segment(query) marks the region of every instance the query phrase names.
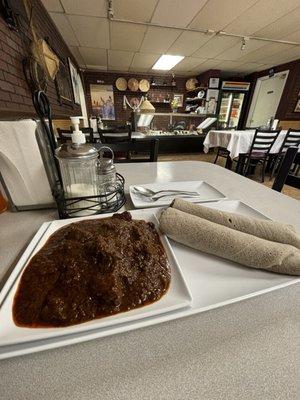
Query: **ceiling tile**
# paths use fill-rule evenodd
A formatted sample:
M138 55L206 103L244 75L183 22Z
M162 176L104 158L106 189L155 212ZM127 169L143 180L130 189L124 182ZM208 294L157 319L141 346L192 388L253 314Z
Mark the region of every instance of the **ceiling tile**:
M239 59L240 63L245 62L260 62L265 63L263 60L281 51L285 50L291 46L289 46L284 44L276 43L271 43L267 44L266 44L262 47L244 56L243 56Z
M232 33L246 35L250 35L256 32L260 29L273 22L285 14L299 5L299 0L287 0L283 1L271 0L259 0L250 8L246 10L234 20L227 24L224 28L225 31Z
M257 1L258 0L226 0L226 2L223 0L209 0L201 10L189 26L200 29L206 29L221 30L232 21Z
M165 25L172 26L186 27L192 20L199 10L203 7L207 0L160 0L156 8L151 22Z
M297 30L297 31L290 34L284 37L283 39L288 41L292 41L299 42L300 44L300 30Z
M79 44L77 39L74 34L74 32L65 14L54 13L50 13L50 15L57 27L60 33L68 45L75 46Z
M172 45L168 50L168 54L180 55L189 56L192 54L204 44L209 40L212 38L208 35L204 34L195 32L190 32L184 31Z
M69 14L73 14L86 16L88 15L96 17L107 17L107 4L106 0L90 0L86 1L78 0L61 0L66 13Z
M180 72L188 72L194 69L207 60L205 60L205 59L189 57L187 57L184 59L172 69L172 70Z
M218 69L226 71L235 71L236 68L241 64L240 62L230 61L223 60L217 65Z
M114 17L117 18L128 19L141 22L150 22L152 16L158 0L125 0L127 1L121 0L114 0L113 4L114 12Z
M265 46L266 42L261 41L257 40L248 40L244 49L245 50L241 50L242 41L240 40L239 42L232 47L226 50L218 55L217 58L221 60L228 60L235 61L245 56L251 52Z
M154 27L149 27L146 33L142 44L140 50L144 52L148 52L152 53L157 54L165 53L177 38L181 32L180 30L160 28Z
M300 7L286 15L278 19L273 23L260 30L255 33L256 36L272 38L277 39L281 39L286 36L298 30L300 25Z
M126 23L122 23L112 22L110 25L111 49L120 50L125 50L138 51L140 47L146 31L147 27L140 25L135 25Z
M132 60L134 52L121 51L119 50L108 50L108 67L109 67L115 70L128 70Z
M86 65L93 65L98 67L100 66L107 67L107 51L106 49L102 49L86 47L79 47L79 51L81 55L84 60Z
M133 58L132 63L130 67L131 71L132 69L141 70L148 70L152 68L152 67L159 57L159 55L155 54L139 53L135 53L134 57Z
M239 72L248 73L246 74L251 73L257 71L262 70L266 67L265 66L264 64L254 63L248 62L250 63L247 63L241 64L235 67L234 70Z
M284 63L295 60L299 58L300 58L300 47L298 46L285 46L285 49L279 51L274 54L261 59L260 61L263 63L275 65L283 64Z
M194 57L207 58L214 58L216 57L227 49L240 42L240 39L234 37L220 36L214 36L205 44L198 50L194 53L193 54Z
M193 69L194 74L195 73L199 73L212 69L219 69L218 66L219 64L220 66L220 60L212 59L208 59L197 67Z
M42 0L43 5L44 5L48 12L64 12L64 11L59 0Z
M108 22L106 19L73 15L69 15L68 18L72 26L76 36L81 46L90 47L109 48L109 33Z
M76 60L79 65L79 66L84 67L86 64L80 52L79 53L79 49L78 47L70 46L69 47L69 48L71 51Z
M295 32L294 32L289 35L286 36L282 39L286 40L290 40L292 42L299 42L300 44L300 30Z

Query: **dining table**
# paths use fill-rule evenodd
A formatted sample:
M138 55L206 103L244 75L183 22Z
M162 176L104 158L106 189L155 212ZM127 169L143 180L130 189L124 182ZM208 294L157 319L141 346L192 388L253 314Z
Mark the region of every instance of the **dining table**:
M127 399L134 400L186 400L190 399L221 400L299 400L299 362L300 284L290 286L195 315L69 346L21 356L0 361L0 399L5 400L41 400L92 399L115 400ZM127 201L123 209L131 210L134 206L128 196L129 186L158 182L203 180L217 188L229 199L242 201L271 218L295 226L300 233L300 202L217 165L198 161L175 161L171 162L138 163L117 164L117 171L124 176ZM20 256L42 223L59 218L56 209L6 212L0 215L0 289Z
M241 154L247 154L250 150L253 139L255 133L255 129L249 129L245 130L210 130L206 136L203 143L204 151L207 154L210 148L221 147L229 151L229 155L232 160L236 158ZM281 130L270 151L270 154L278 154L281 146L288 130Z

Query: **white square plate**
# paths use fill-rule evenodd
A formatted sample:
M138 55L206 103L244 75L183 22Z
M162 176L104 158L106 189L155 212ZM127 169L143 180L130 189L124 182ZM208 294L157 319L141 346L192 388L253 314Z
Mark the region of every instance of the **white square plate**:
M3 359L61 347L129 331L188 316L217 308L240 301L300 282L300 277L278 274L247 267L191 249L176 242L170 241L171 246L177 259L178 259L193 300L191 305L166 313L106 327L98 329L88 330L63 336L5 346L0 346L0 360ZM240 214L256 218L265 219L269 218L253 208L238 200L226 200L217 202L202 204L208 207ZM161 209L130 211L134 217L139 214L145 220L147 215L156 214ZM50 223L43 225L31 243L33 248L38 242ZM17 276L18 271L14 270L5 286L9 290ZM27 249L19 261L24 264L32 251ZM0 304L5 294L3 290L0 294Z
M179 181L177 182L169 182L148 184L142 185L138 185L155 191L166 190L180 190L198 192L199 196L192 197L188 197L178 196L184 199L196 203L216 201L223 199L225 199L225 195L215 188L209 184L204 181ZM172 201L177 196L175 195L166 196L156 201L154 201L138 194L134 190L134 186L130 186L129 191L131 199L135 208L141 208L156 207L165 206L169 205Z
M46 242L51 234L61 227L87 218L82 217L69 220L59 220L51 222L36 246L29 244L28 248L32 250L25 264L22 259L17 265L13 273L15 274L19 273L18 277L12 285L10 290L7 286L10 282L7 282L0 296L4 297L3 291L9 290L6 297L1 304L0 313L0 347L13 344L22 343L61 336L96 329L104 328L118 324L124 323L157 315L188 307L191 303L191 296L171 248L168 241L164 235L160 234L160 239L165 250L168 258L171 270L171 282L167 293L158 301L146 306L125 312L75 325L59 328L27 328L15 326L12 316L12 310L13 300L22 274L20 272L24 270L33 255L37 253ZM133 219L142 219L153 222L157 226L158 222L152 211L143 212L142 210L132 212ZM100 216L88 217L89 219L96 218L102 218L110 216L110 214Z

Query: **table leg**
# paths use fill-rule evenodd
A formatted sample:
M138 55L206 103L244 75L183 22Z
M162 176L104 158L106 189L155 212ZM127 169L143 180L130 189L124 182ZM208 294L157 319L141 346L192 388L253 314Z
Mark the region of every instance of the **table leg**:
M243 172L243 168L245 163L246 157L246 155L244 154L240 154L238 158L238 161L236 167L236 173L241 174L242 176Z
M226 159L226 161L225 168L231 170L232 168L233 161L232 160L229 155Z

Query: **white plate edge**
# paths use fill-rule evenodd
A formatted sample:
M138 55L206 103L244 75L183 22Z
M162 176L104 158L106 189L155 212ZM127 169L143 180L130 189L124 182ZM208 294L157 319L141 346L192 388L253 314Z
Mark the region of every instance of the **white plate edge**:
M12 351L5 353L0 353L0 360L38 352L67 346L92 340L103 337L111 336L120 333L127 332L145 327L162 323L205 312L219 308L245 300L289 286L300 282L300 278L296 278L296 279L265 289L232 299L199 309L190 308L186 311L179 311L173 314L166 314L159 317L154 317L127 325L123 326L115 326L113 331L101 331L88 335L83 335L81 338L67 339L66 343L62 341L58 341L54 343L31 347L24 349Z

